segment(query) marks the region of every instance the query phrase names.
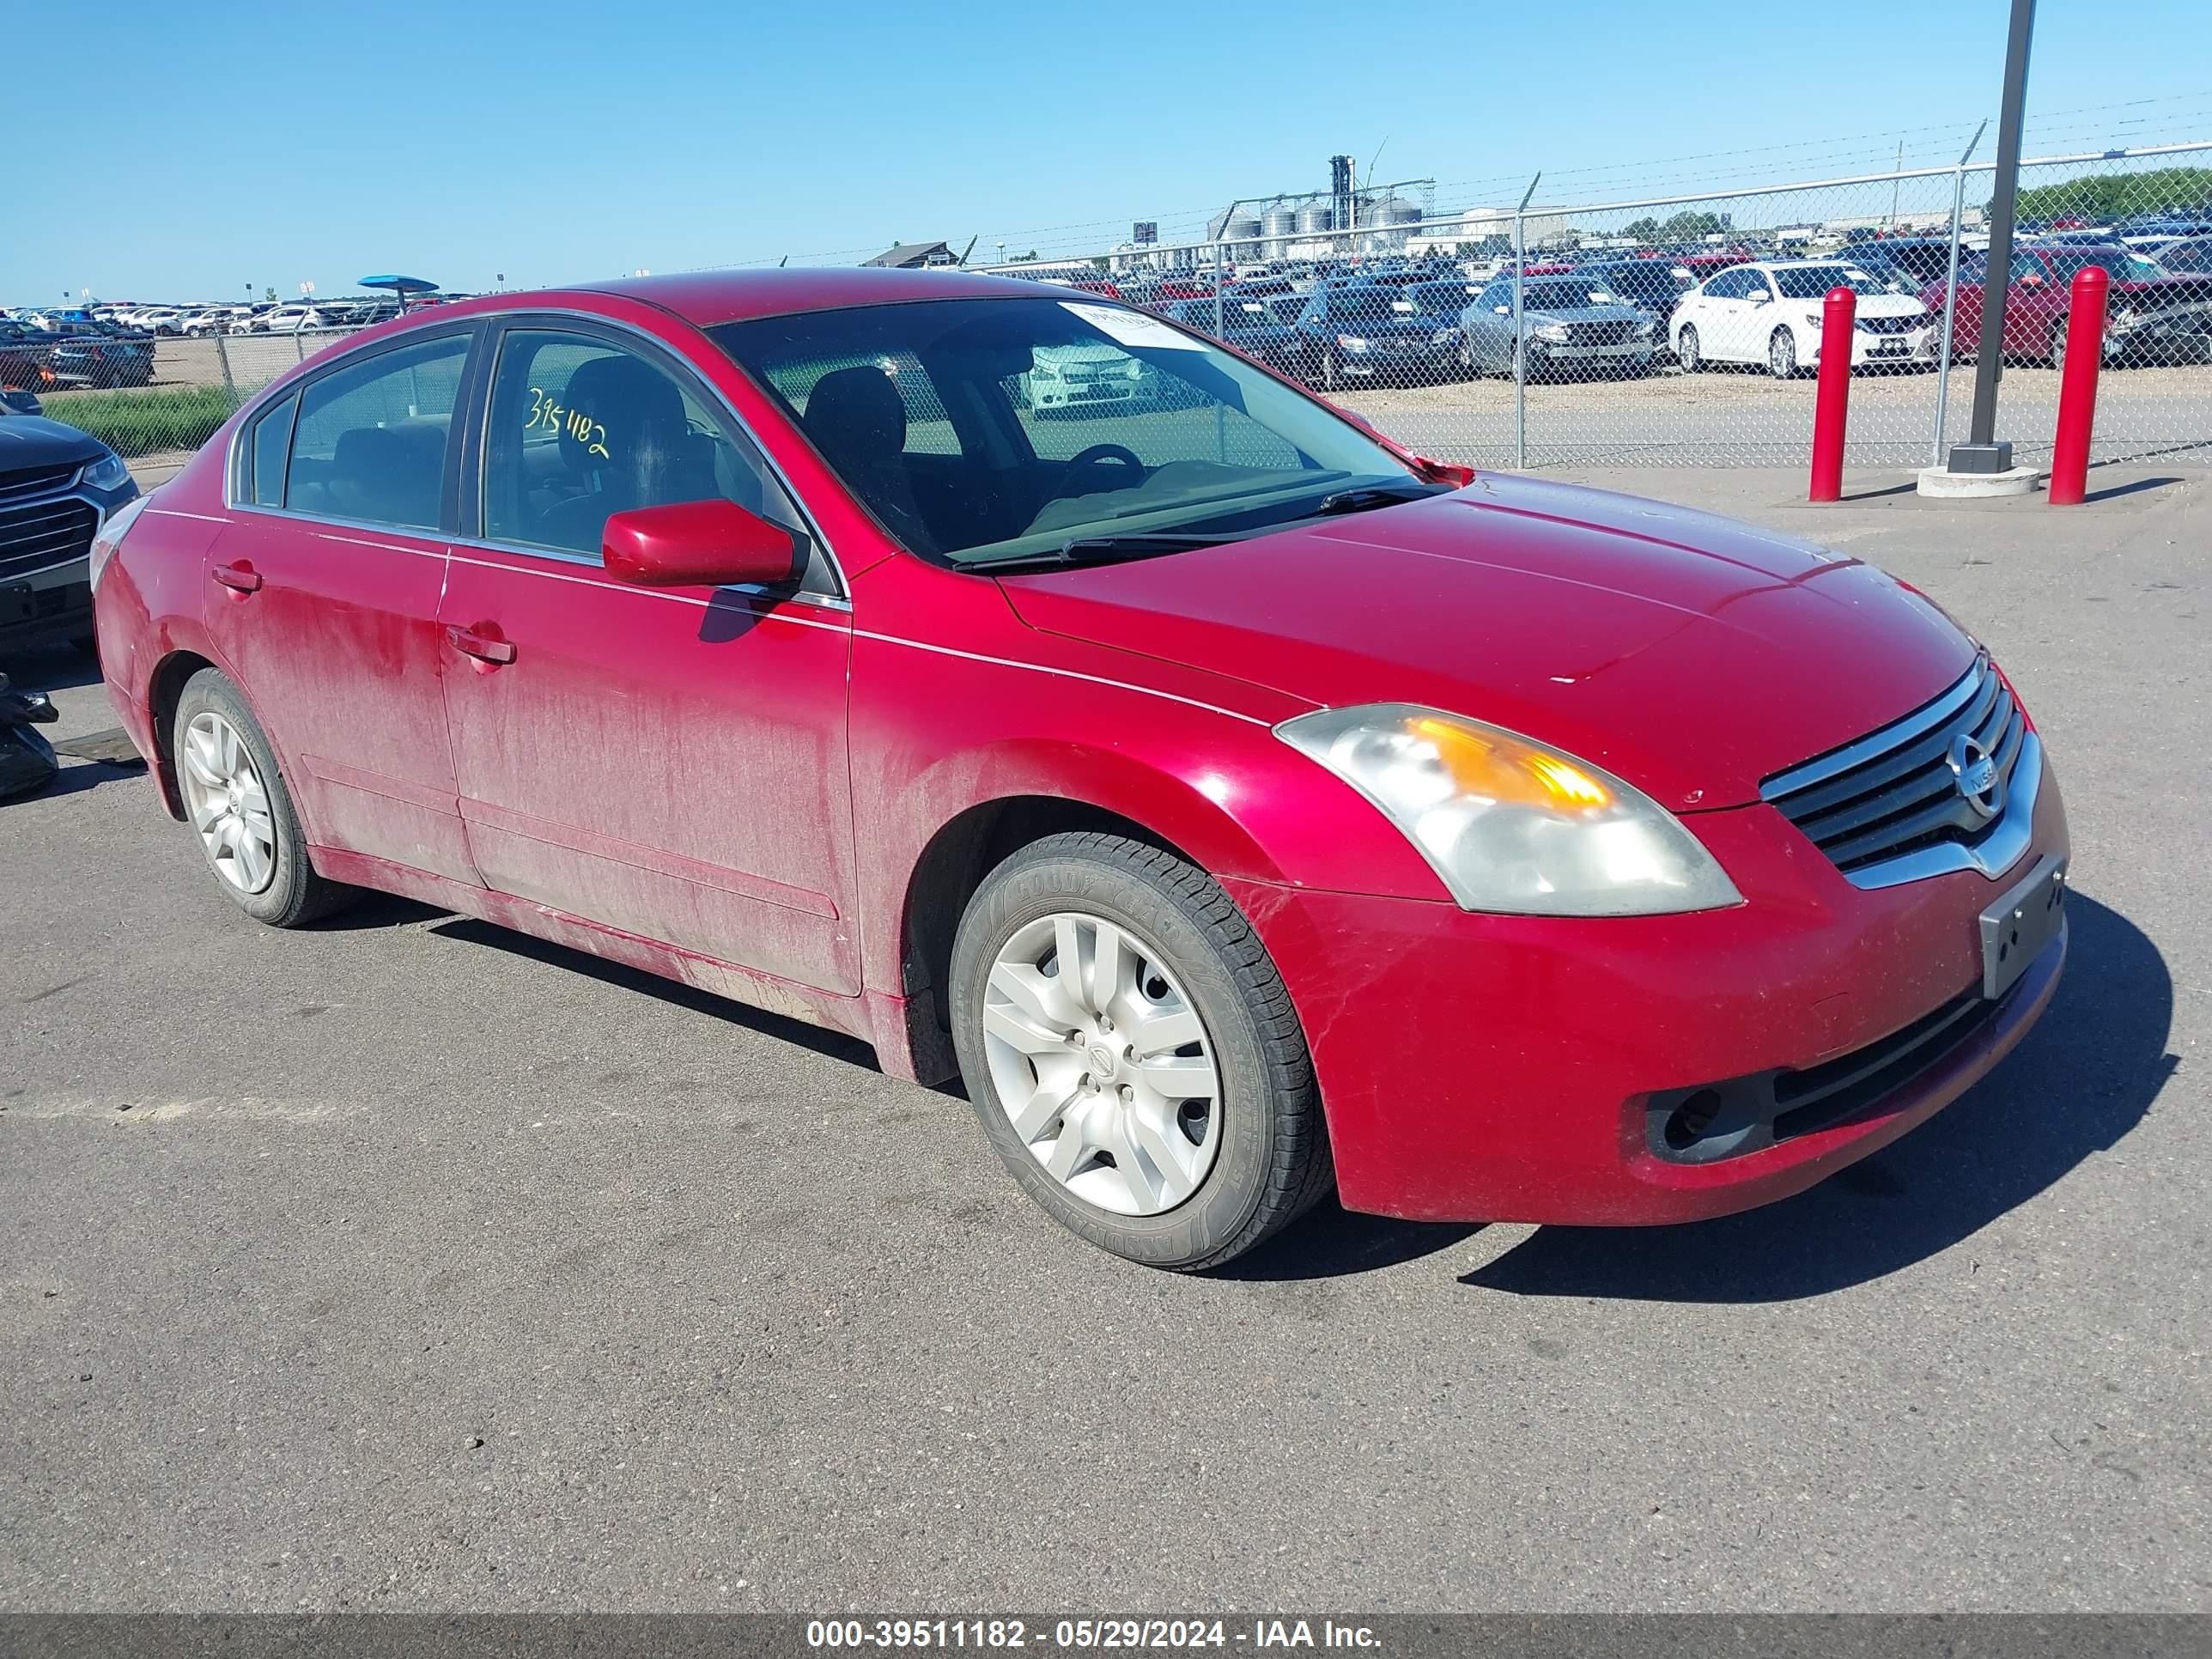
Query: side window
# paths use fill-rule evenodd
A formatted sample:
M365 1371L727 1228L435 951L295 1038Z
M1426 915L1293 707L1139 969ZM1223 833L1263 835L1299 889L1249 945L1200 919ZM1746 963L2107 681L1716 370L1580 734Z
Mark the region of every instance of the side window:
M1721 273L1706 285L1706 295L1711 298L1731 299L1746 297L1749 291L1747 278L1750 273L1732 270Z
M599 558L607 518L630 508L723 498L805 535L804 523L748 441L697 392L645 356L593 335L517 328L504 334L492 390L483 475L483 534L489 539ZM817 567L807 586L827 586L827 567Z
M279 508L283 504L286 459L299 398L295 392L277 402L256 418L247 450L249 468L247 499L254 505Z
M438 526L447 447L471 337L454 334L380 354L329 373L304 388L292 434L284 486L284 505L295 510L409 529L434 530Z

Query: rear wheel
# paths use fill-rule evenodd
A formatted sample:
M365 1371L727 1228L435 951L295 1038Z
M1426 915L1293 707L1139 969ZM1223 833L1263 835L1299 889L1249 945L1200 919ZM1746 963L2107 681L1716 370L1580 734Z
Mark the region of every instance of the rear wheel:
M1770 372L1774 379L1785 380L1794 377L1797 371L1797 357L1793 331L1785 327L1776 330L1771 338L1768 359Z
M172 732L172 751L187 814L219 889L246 914L276 927L293 927L329 914L357 896L357 890L329 881L314 872L290 796L267 739L234 685L216 670L204 668L187 683L179 701Z
M2063 370L2065 363L2067 347L2068 319L2061 318L2052 325L2048 339L2047 354L2051 367L2055 370Z
M1682 371L1686 374L1698 373L1704 366L1698 333L1694 325L1685 325L1680 331L1676 343L1676 355Z
M1015 1179L1048 1212L1088 1241L1143 1265L1183 1270L1210 1268L1244 1252L1293 1221L1328 1190L1334 1174L1311 1062L1285 988L1249 924L1214 880L1172 854L1115 836L1080 832L1048 837L1016 854L988 876L963 917L955 945L951 991L956 1047L971 1099L989 1139Z

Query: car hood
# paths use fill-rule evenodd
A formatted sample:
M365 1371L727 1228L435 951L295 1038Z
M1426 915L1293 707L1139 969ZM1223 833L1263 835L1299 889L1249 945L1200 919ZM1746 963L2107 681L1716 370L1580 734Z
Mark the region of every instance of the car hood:
M42 416L11 416L0 422L0 472L39 466L94 460L107 453L104 445L80 429Z
M1856 302L1855 314L1863 317L1917 317L1927 313L1929 307L1915 295L1902 294L1880 294L1860 296ZM1823 303L1823 298L1816 298L1809 301L1782 302L1785 304L1800 304L1818 307Z
M1131 563L1002 579L1016 612L1040 629L1237 678L1323 707L1407 701L1478 718L1552 744L1624 776L1675 810L1708 809L1754 801L1763 776L1854 739L1935 696L1968 668L1976 647L1936 606L1875 568L1786 537L1705 513L1573 486L1486 473L1466 490L1255 538Z

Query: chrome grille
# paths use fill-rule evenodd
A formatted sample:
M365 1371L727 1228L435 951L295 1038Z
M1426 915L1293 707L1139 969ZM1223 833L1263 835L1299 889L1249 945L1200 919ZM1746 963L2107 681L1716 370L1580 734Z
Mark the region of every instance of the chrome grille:
M1630 338L1638 325L1634 320L1609 320L1596 322L1574 322L1567 325L1568 343L1575 345L1604 345L1624 343Z
M2028 736L2022 710L1985 654L1953 687L1914 713L1852 744L1769 778L1761 785L1761 797L1778 808L1846 874L1867 871L1942 842L1972 848L1989 837L2007 817L1984 815L1962 793L1949 760L1954 744L1963 734L1992 758L2009 798Z
M64 487L76 477L81 463L71 463L64 465L16 469L0 472L0 502L41 494Z
M0 580L88 556L99 514L90 504L74 497L0 509Z
M1905 315L1902 316L1878 316L1861 317L1856 319L1856 325L1863 331L1876 334L1906 334L1929 325L1929 319L1926 315Z

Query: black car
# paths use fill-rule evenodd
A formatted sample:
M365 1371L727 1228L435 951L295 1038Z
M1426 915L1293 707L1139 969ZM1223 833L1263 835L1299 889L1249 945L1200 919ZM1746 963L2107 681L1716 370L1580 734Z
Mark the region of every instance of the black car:
M1297 319L1297 373L1310 384L1332 390L1348 384L1432 385L1458 377L1461 337L1455 309L1450 316L1427 313L1409 294L1417 284L1392 282L1360 282L1345 287L1316 289Z
M1668 337L1668 322L1680 300L1695 284L1687 276L1677 272L1671 259L1625 259L1581 264L1576 267L1575 276L1595 279L1622 301L1653 321L1655 342L1663 343Z
M93 538L106 519L139 494L125 462L104 444L82 431L38 416L0 418L0 656L59 640L89 648L93 633L89 557Z
M1285 283L1279 291L1252 293L1237 287L1224 290L1218 319L1215 302L1211 299L1176 301L1169 309L1175 320L1215 338L1280 371L1295 374L1299 368L1301 337L1293 325L1308 303L1305 296L1289 293Z
M54 336L49 362L52 375L51 384L58 386L107 388L146 386L153 380L156 348L149 339L125 337L89 330Z
M1863 270L1894 291L1916 295L1929 285L1945 283L1949 270L1950 245L1948 238L1886 238L1852 245L1836 256L1838 261Z

